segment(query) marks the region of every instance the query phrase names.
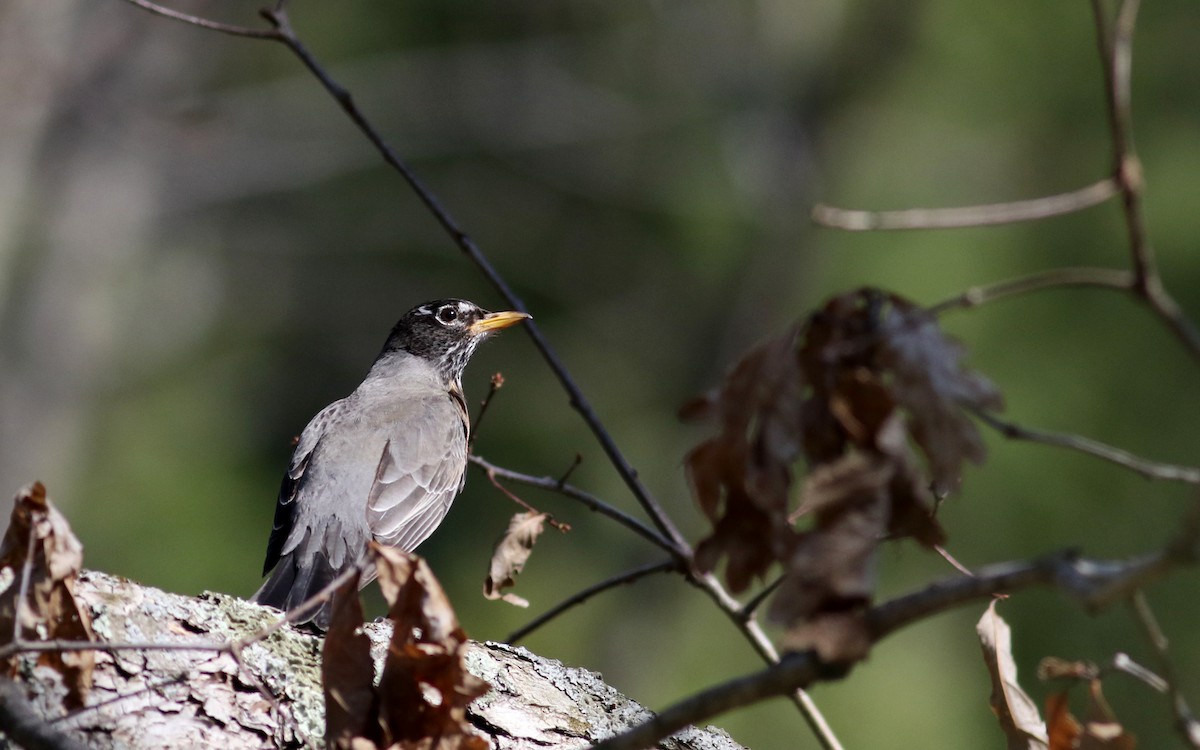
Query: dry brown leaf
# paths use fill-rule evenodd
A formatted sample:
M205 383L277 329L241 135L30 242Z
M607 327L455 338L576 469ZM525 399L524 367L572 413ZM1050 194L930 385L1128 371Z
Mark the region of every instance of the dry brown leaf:
M1068 694L1066 690L1052 694L1047 698L1046 705L1047 724L1049 743L1049 750L1076 750L1083 729L1069 710L1068 701Z
M468 672L465 666L466 637L444 592L424 560L401 551L372 544L376 557L380 583L389 605L389 617L393 622L393 635L379 685L381 717L391 742L406 748L426 747L443 749L484 750L488 743L474 732L466 717L466 705L490 689L486 683Z
M853 453L811 474L805 489L814 510L814 528L802 534L796 545L770 609L771 619L789 626L784 640L789 649L815 648L826 661L857 660L866 654L863 638L866 631L861 618L874 590L876 552L888 519L887 489L893 470L886 457Z
M325 741L328 747L335 748L357 747L356 741L368 740L372 744L383 741L382 728L379 724L376 691L374 685L374 665L370 652L370 639L362 631L363 613L358 591L359 578L357 575L335 593L329 627L324 642L322 656L322 681L325 699L326 719Z
M1084 661L1069 661L1054 657L1045 657L1039 662L1037 675L1040 680L1066 679L1073 680L1089 680L1097 678L1100 674L1100 669L1096 664Z
M18 618L21 637L30 640L92 641L90 614L76 602L74 595L75 580L82 567L82 546L71 530L66 520L47 498L44 486L38 481L20 490L15 498L9 526L0 545L0 566L12 571L11 585L0 594L0 643L10 643ZM65 702L68 708L80 708L91 685L95 656L93 651L46 651L39 656L38 664L52 667L61 675L68 690ZM20 601L22 582L27 569L29 574L24 600ZM17 662L10 660L6 667L11 674Z
M1126 731L1117 719L1103 695L1100 679L1093 679L1089 683L1087 718L1084 724L1084 733L1079 745L1080 750L1134 750L1136 743L1135 737Z
M1087 720L1081 724L1071 713L1068 706L1068 691L1064 690L1047 697L1047 709L1050 741L1048 750L1135 750L1137 741L1132 734L1128 733L1116 718L1103 695L1100 678L1087 679L1089 693L1088 697ZM1074 678L1086 672L1089 666L1094 672L1094 666L1079 662L1064 662L1056 660L1050 671ZM1058 669L1073 665L1076 669Z
M394 630L379 682L374 684L374 666L367 637L361 632L362 612L355 581L337 593L323 657L327 718L326 743L340 750L364 750L421 748L431 750L487 750L487 742L474 731L466 717L466 705L489 690L488 684L468 673L464 662L467 639L441 586L422 558L371 542L378 578L387 603Z
M772 565L789 554L796 535L787 519L793 466L802 449L801 416L803 385L795 348L796 329L750 351L726 377L719 391L705 399L703 409L693 404L690 412L708 411L719 416L720 432L693 449L685 460L688 478L698 505L714 525L713 532L697 546L695 561L700 570L710 570L727 557L726 579L734 593L743 591L754 578L763 576Z
M826 663L852 662L864 659L868 654L872 642L870 630L863 616L863 609L850 612L823 612L788 630L783 636L782 645L786 650L793 651L814 650L819 658Z
M513 586L517 576L523 569L537 539L544 529L547 514L527 511L515 514L510 520L507 530L495 546L490 564L489 573L484 582L484 596L490 600L501 599L516 606L528 607L528 601L511 593L502 593L505 589Z
M961 366L963 347L940 332L935 316L901 297L874 289L863 289L832 298L802 324L745 354L717 389L686 405L685 415L719 418L719 432L696 446L687 456L686 467L695 500L714 528L696 547L695 565L709 571L724 561L726 582L736 594L780 563L785 577L772 603L772 615L789 626L788 643L795 647L826 643L825 651L851 657L864 651L858 644L862 623L850 624L869 603L874 587L874 552L884 539L910 537L930 548L945 542L931 489L957 486L963 462L983 460L983 445L978 432L961 408L999 408L999 392L985 379ZM802 452L810 473L800 492L795 493L793 471ZM811 528L801 532L793 524L801 516L812 517ZM788 511L798 493L799 510Z
M977 633L992 683L991 706L1006 737L1008 750L1048 750L1049 742L1046 725L1042 720L1036 705L1020 686L1017 679L1017 667L1011 651L1011 628L996 611L996 602L993 601L977 624Z
M999 409L1004 406L1001 394L991 382L979 374L964 368L961 363L965 350L961 344L941 332L935 316L912 303L892 297L890 314L884 316L881 327L882 343L879 360L892 377L892 394L909 415L912 436L927 457L933 482L942 490L949 491L959 486L963 462L981 463L987 454L976 425L961 411L964 406L985 409Z

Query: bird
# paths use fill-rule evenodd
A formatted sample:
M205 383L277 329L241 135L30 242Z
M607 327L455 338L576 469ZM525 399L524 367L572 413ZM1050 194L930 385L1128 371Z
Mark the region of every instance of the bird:
M440 525L465 483L470 424L461 376L477 345L492 334L532 317L519 311L489 312L464 299L441 299L418 305L400 317L365 377L352 393L322 409L307 425L298 438L278 496L262 575L270 575L251 600L289 612L297 609L346 570L365 561L370 540L411 553ZM293 620L327 630L333 607L328 600L320 608L308 607ZM365 587L376 575L368 565L360 582Z

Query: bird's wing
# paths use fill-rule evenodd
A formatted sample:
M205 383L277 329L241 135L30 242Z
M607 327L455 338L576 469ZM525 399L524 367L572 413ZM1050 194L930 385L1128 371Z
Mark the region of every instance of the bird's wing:
M385 443L368 498L367 519L372 536L382 544L411 551L427 538L441 522L464 483L466 459L466 425L460 418L445 419L445 404L427 405L418 418L406 422L405 429L396 431Z
M305 482L307 470L324 434L327 423L339 413L343 403L339 401L328 406L316 415L304 429L294 450L289 467L282 480L264 565L264 575L276 565L282 556L299 543L299 539L290 540L299 511L298 497Z

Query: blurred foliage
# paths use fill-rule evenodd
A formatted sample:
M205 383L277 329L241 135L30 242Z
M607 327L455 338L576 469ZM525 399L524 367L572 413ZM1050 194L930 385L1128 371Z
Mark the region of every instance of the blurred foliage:
M718 380L727 364L834 293L872 283L928 304L972 286L1067 263L1125 264L1123 224L1115 204L1032 225L940 232L849 234L811 229L807 216L813 200L876 209L1014 200L1076 188L1106 174L1110 159L1092 20L1086 3L808 2L374 2L294 4L293 23L515 286L640 473L694 540L704 532L683 484L680 460L704 429L676 422L676 406ZM396 317L416 301L457 294L494 308L498 298L307 74L279 46L211 34L152 17L118 1L14 0L0 7L0 488L42 478L85 544L85 564L173 590L250 593L256 588L275 494L292 438L316 410L356 385ZM1141 308L1110 292L1059 291L997 303L944 321L971 348L970 362L1004 389L1011 419L1033 426L1079 432L1160 460L1193 463L1200 408L1194 364ZM1190 493L1061 451L988 437L991 458L943 509L950 549L969 566L1075 545L1096 556L1132 554L1165 540ZM981 608L965 607L886 640L849 679L814 691L846 747L1000 746L973 628ZM529 638L532 650L592 669L652 708L759 665L748 647L698 592L665 578L607 594ZM498 638L571 592L657 555L633 536L557 497L521 491L528 500L572 523L572 533L544 537L516 587L530 612L480 596L491 547L513 507L475 472L445 525L423 548L473 638ZM1194 3L1145 3L1135 48L1134 123L1149 186L1146 211L1167 284L1188 311L1200 311L1200 260L1194 251L1200 79ZM509 334L480 351L466 377L469 396L481 399L495 370L507 377L476 445L491 461L536 474L558 474L583 454L572 481L629 509L631 501L527 341ZM1091 617L1051 593L1028 593L1004 605L1025 679L1043 655L1103 661L1120 649L1152 665L1150 652L1123 610ZM1200 700L1194 576L1182 576L1148 592L1170 636L1189 695ZM795 711L779 700L719 720L742 742L761 749L815 746ZM1178 746L1163 698L1116 680L1105 694L1145 747ZM882 595L898 594L951 570L912 545L886 555ZM260 24L248 6L195 0L178 7L235 22Z

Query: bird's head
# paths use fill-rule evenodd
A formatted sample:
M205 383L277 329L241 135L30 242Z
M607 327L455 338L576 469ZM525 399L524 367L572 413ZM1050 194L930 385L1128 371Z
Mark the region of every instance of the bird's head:
M431 362L447 380L458 380L477 345L494 332L513 325L531 317L527 313L513 311L489 312L469 301L460 299L444 299L424 303L409 310L395 326L383 351L404 351Z

